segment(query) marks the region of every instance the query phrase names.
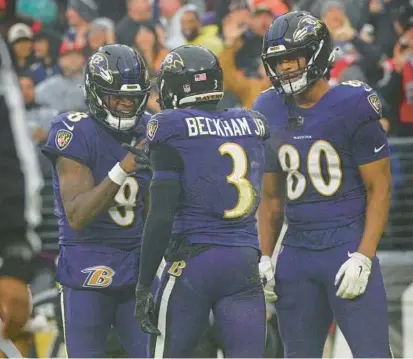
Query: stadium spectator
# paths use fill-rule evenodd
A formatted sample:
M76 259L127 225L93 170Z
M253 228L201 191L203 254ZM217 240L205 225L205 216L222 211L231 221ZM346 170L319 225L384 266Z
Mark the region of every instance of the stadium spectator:
M37 85L35 89L35 99L37 103L48 106L58 111L59 113L67 111L87 111L82 86L84 79L83 72L83 68L85 64L85 58L82 52L82 49L76 46L71 47L63 43L60 50L59 64L63 72L51 77Z
M47 160L41 153L41 147L47 139L51 123L58 113L57 111L47 106L37 104L34 97L35 93L33 80L28 75L20 75L19 78L20 87L22 91L23 99L26 110L26 121L31 132L31 137L36 147L37 154L39 159L40 166L44 176L51 175L51 167Z
M137 52L143 56L146 62L149 71L151 76L156 76L156 74L159 70L160 66L168 52L161 44L159 40L158 34L156 30L153 26L148 26L143 25L139 27L139 28L135 36L133 47Z
M289 7L285 0L253 0L252 3L252 7L255 8L268 8L274 15L275 16L279 16L289 11Z
M124 44L129 46L133 46L135 38L134 38L141 25L146 24L152 24L152 15L153 17L152 7L149 0L126 0L127 8L127 13L123 19L117 24L116 29L116 36L119 43Z
M182 32L181 21L181 17L184 12L190 10L197 11L197 7L191 4L187 4L187 0L159 0L159 4L160 12L162 17L161 20L164 27L166 36L165 43L165 47L170 50L171 50L186 43L186 40Z
M33 41L32 43L33 34L31 28L27 25L23 23L17 23L10 28L8 34L8 42L11 48L11 55L14 66L17 72L24 71L28 69L31 64L33 60L32 55L32 51Z
M33 39L33 50L35 59L34 63L30 67L30 75L36 85L47 78L59 73L60 73L60 68L57 63L57 52L58 46L56 46L56 40L54 35L48 31L43 30L34 34Z
M24 103L26 108L26 119L32 132L32 138L35 144L43 144L47 138L51 122L58 112L47 106L37 104L35 101L35 93L33 80L28 75L20 75L19 77L20 87L22 91Z
M394 47L392 58L382 62L383 73L383 77L377 84L380 93L384 100L384 102L391 110L393 121L397 124L395 132L400 136L413 136L413 89L413 5L409 5L401 9L394 23L396 33L400 36Z
M258 70L261 64L261 55L263 38L268 28L274 19L274 16L271 10L267 7L263 6L252 10L250 19L248 23L243 23L249 27L242 36L243 44L242 48L238 51L236 59L237 67L243 71L247 77L259 77ZM242 22L239 26L243 26Z
M365 30L359 33L352 24L347 14L347 10L343 4L336 0L328 0L320 8L321 18L326 24L332 36L335 46L338 50L336 54L337 61L332 72L332 81L337 83L349 80L359 80L373 85L381 78L382 72L380 67L380 63L384 57L384 55L380 47L373 43L372 35Z
M264 90L271 86L262 64L259 67L259 78L249 78L242 74L242 72L237 69L235 63L235 55L242 45L242 35L245 30L245 28L239 26L235 18L227 18L223 25L223 34L225 47L220 56L220 60L224 75L224 90L231 92L238 97L243 107L250 108L258 95Z
M398 73L401 81L400 87L401 91L399 103L399 136L413 136L413 28L410 28L401 38L395 47L393 60L396 72Z
M86 45L87 35L89 28L90 23L98 16L97 10L98 10L96 3L92 0L69 0L68 5L66 12L66 18L68 23L70 27L68 31L64 34L64 43L75 45L82 48Z
M224 47L222 41L218 35L218 26L212 25L202 26L200 16L197 10L187 10L182 13L181 19L181 23L182 33L186 39L188 44L203 46L213 52L218 57Z
M115 26L114 22L108 18L97 18L91 23L88 34L87 39L87 44L85 49L85 53L86 57L91 56L100 47L108 44L112 44L116 43Z
M56 21L57 17L57 5L55 0L34 0L36 1L28 0L17 0L16 3L16 12L19 16L32 19L38 21L44 25L48 25L52 24Z
M370 0L342 0L344 1L339 1L344 7L347 14L351 22L356 29L360 29L366 22L369 16L369 6ZM320 18L322 11L322 7L326 5L330 0L299 0L294 2L293 10L297 10L308 11L315 16Z

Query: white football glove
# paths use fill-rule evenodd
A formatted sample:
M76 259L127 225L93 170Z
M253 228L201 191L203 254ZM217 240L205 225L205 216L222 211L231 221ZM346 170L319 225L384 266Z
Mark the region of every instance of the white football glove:
M271 303L275 302L278 298L274 290L275 284L274 269L272 265L271 258L268 256L262 256L259 265L259 272L261 280L263 284L265 298L267 302Z
M337 296L344 299L352 299L359 296L365 292L368 282L369 276L371 272L372 261L364 255L358 252L350 253L349 251L348 255L350 258L344 263L343 263L335 277L335 286L342 279L339 287L336 293Z

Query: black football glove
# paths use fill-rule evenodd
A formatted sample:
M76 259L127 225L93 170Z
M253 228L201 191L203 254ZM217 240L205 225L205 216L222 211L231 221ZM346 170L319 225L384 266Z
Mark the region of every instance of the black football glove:
M136 172L149 171L151 171L150 165L149 163L149 159L145 150L137 148L126 143L123 143L122 146L124 148L135 155L136 167Z
M148 334L155 335L161 335L161 333L157 327L152 323L151 319L154 314L154 301L153 296L151 292L151 288L142 286L138 284L135 291L136 297L135 310L134 314L141 326L142 331Z

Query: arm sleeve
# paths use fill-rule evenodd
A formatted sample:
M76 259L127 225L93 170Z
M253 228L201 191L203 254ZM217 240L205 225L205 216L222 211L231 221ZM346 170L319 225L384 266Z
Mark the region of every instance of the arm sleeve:
M268 172L277 173L282 171L280 164L278 159L276 150L272 148L272 147L268 142L268 141L264 143L265 155L265 159L264 172Z
M150 195L150 205L144 229L139 275L139 285L147 287L151 286L157 270L166 251L171 234L174 217L178 207L181 188L179 177L179 172L183 169L182 161L174 148L165 144L159 144L150 148L150 157L151 167L154 172L149 191Z
M41 201L40 192L43 182L35 150L30 138L25 118L25 112L21 94L16 77L13 71L6 44L0 37L0 85L5 91L0 92L0 212L0 276L9 276L17 278L26 282L30 281L34 273L33 261L35 254L41 249L41 242L35 231L36 226L41 222Z
M182 159L178 151L173 147L165 143L158 143L149 146L151 167L153 171L153 175L152 180L163 179L179 179L179 174L184 168Z

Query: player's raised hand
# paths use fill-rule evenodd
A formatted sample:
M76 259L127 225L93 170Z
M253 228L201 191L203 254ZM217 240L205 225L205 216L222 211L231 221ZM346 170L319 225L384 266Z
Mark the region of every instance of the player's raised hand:
M144 149L145 143L146 145L146 140L142 140L138 145L132 146L126 143L122 143L122 147L129 151L129 152L125 157L120 164L123 170L127 173L139 172L146 171L150 171L149 159Z
M153 324L151 320L153 316L154 312L154 303L153 296L151 292L151 288L145 287L138 284L135 291L136 297L135 312L134 314L141 326L142 331L148 334L155 335L161 335L161 333L157 327Z
M372 263L370 259L364 255L358 252L348 253L349 258L340 268L335 278L335 286L341 281L340 285L336 293L337 296L344 299L352 299L357 297L364 293L366 289L371 271L371 267Z
M264 292L265 298L267 302L271 303L275 302L278 298L275 292L275 280L274 269L272 265L271 258L268 256L262 256L259 265L259 271L260 277L264 287Z

